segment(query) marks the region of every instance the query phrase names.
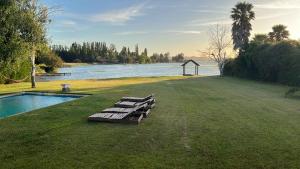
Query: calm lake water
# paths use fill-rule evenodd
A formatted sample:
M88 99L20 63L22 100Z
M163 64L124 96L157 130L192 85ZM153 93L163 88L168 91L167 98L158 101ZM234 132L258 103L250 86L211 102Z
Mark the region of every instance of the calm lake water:
M68 67L59 69L59 73L71 73L71 75L69 76L42 77L39 77L39 81L65 80L91 79L107 79L111 78L134 77L140 77L163 76L171 76L182 75L182 70L181 63L161 63L159 64L127 64L105 65L89 65L72 67ZM208 76L217 75L219 74L218 69L215 63L207 61L199 62L200 65L199 70L199 75ZM194 65L190 64L187 67L187 73L194 73Z

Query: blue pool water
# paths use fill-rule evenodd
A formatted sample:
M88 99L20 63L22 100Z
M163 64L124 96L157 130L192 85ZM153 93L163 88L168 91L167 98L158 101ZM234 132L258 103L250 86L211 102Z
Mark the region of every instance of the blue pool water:
M0 99L0 119L6 117L20 113L28 112L34 110L65 102L73 100L78 98L80 97L62 96L45 95L27 94L22 94L20 95L12 96L1 98Z

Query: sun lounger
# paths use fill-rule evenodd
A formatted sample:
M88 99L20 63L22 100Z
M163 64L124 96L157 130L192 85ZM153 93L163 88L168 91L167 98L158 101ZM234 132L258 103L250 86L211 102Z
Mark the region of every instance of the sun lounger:
M156 101L153 94L152 94L148 96L143 98L135 97L123 97L119 103L118 101L115 105L115 107L121 107L128 108L133 107L137 105L139 105L139 103L148 103L148 105L147 109L151 109L155 107L155 103Z
M88 118L89 121L102 122L122 123L126 123L139 124L143 118L143 116L142 114L138 115L127 116L126 114L120 113L98 113L93 115Z
M104 110L100 113L97 113L93 115L88 118L89 121L111 122L123 122L127 121L131 122L132 121L135 123L139 123L144 116L149 114L150 110L146 110L146 107L149 105L146 103L142 103L144 104L141 104L132 108L123 108L117 107L109 108Z
M154 95L152 94L148 96L143 98L135 97L124 97L120 100L123 101L138 102L144 102L152 98L154 98Z
M97 113L88 117L89 122L90 121L105 122L113 122L130 123L139 124L141 120L149 115L151 110L155 105L155 100L152 94L144 98L130 97L125 97L121 99L122 100L118 102L114 105L115 107L104 109L101 113Z
M147 104L147 106L148 104L147 109L151 108L149 109L153 108L151 107L154 103L155 105L155 99L153 98L151 98L143 102L126 101L121 101L117 102L114 106L116 107L125 108L131 108L145 104Z
M144 107L139 110L141 111L138 111L138 112L143 114L145 119L146 118L149 116L150 112L151 109L155 107L155 100L154 98L150 98L150 99L143 102L124 101L120 101L118 102L114 105L115 107L124 108L133 108L137 106L143 105L144 103Z

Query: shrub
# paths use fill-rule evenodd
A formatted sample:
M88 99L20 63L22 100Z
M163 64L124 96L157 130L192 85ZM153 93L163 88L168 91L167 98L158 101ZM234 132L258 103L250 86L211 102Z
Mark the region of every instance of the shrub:
M278 43L270 43L272 42L263 43L251 42L246 50L242 53L235 59L226 62L224 69L224 74L228 76L234 76L259 80L284 84L293 85L300 85L300 43L295 41L283 41Z
M36 60L36 64L45 64L45 66L41 67L46 71L44 72L50 73L54 71L56 69L54 68L62 67L63 63L62 59L56 55L56 54L52 52L47 52L47 51L45 52L38 52L37 58Z
M79 59L76 59L72 62L77 63L81 63L83 62Z
M225 77L226 76L234 76L236 71L234 70L238 67L236 65L235 67L235 62L236 64L235 60L230 58L231 59L226 59L223 71Z
M23 58L15 58L12 60L0 61L0 84L5 83L9 83L7 82L11 79L15 80L30 79L27 77L29 77L31 69L31 64L29 58L25 58L25 57Z

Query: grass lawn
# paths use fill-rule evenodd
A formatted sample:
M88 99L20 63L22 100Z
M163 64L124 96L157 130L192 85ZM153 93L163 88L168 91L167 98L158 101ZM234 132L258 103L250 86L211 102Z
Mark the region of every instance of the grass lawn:
M250 168L300 168L300 100L296 98L285 98L284 94L288 89L288 87L230 78L208 77L186 79L181 77L161 77L159 78L130 78L110 80L92 80L70 81L75 92L90 93L94 95L74 101L0 120L0 168L18 168L22 169L31 168L56 169L75 168L169 168ZM146 119L139 125L110 124L106 123L87 123L87 116L110 106L123 96L132 95L144 96L151 93L156 93L157 105L148 119ZM0 85L0 93L29 90L30 83L7 85ZM38 83L39 87L34 90L53 91L58 91L62 82L52 82Z

